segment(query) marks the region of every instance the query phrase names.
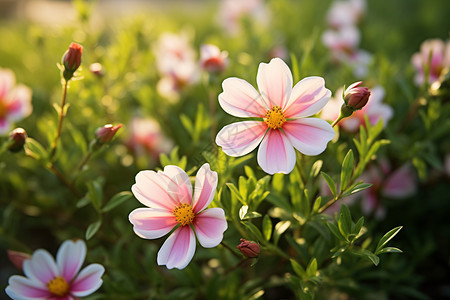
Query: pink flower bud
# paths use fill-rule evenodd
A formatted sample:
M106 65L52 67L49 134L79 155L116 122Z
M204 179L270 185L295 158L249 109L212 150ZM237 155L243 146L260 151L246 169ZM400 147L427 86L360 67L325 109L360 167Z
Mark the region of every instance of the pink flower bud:
M27 135L26 131L22 128L17 128L10 132L9 137L9 143L8 149L12 152L17 152L24 148L23 147L28 136Z
M9 259L14 265L14 266L20 270L22 270L24 261L31 258L31 257L29 254L21 252L9 250L7 250L7 254Z
M208 44L201 45L200 58L200 64L202 68L206 71L210 73L216 74L224 71L228 65L228 57L227 59L228 53L225 51L221 51L217 46Z
M239 250L245 257L250 258L255 258L259 256L260 252L260 248L258 244L254 242L248 241L244 239L240 239L240 243L241 242L237 247Z
M65 80L70 80L73 76L74 72L78 69L81 63L81 58L83 47L80 45L76 43L71 43L68 50L65 53L62 60L63 60L63 64L64 68L63 73Z
M118 130L122 127L123 127L123 124L119 124L114 126L110 124L108 124L96 130L96 137L98 140L100 144L104 144L110 142Z
M369 99L370 93L369 89L366 87L361 87L358 85L362 84L362 81L351 84L346 90L345 90L343 98L346 105L352 110L359 110L363 108L367 103Z

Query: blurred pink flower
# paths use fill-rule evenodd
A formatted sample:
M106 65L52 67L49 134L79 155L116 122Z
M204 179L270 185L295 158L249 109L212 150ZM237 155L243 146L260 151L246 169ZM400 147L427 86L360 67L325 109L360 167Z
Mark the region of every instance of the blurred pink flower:
M384 90L380 85L370 89L371 94L367 104L360 110L355 111L352 116L344 119L337 124L345 130L351 132L356 132L360 126L365 124L364 115L367 115L369 120L372 125L376 124L380 118L382 118L384 127L393 116L393 110L389 105L382 103L385 95ZM332 99L328 103L321 112L321 118L332 121L336 119L339 115L341 107L344 102L342 96L343 92L343 88L339 88Z
M425 68L429 68L429 74L428 83L430 84L438 80L442 72L446 68L450 68L450 41L445 42L441 40L437 39L431 39L423 42L420 48L420 53L415 53L412 57L412 63L416 71L415 82L418 86L422 85L425 81Z
M334 1L327 13L327 21L330 26L334 28L339 28L344 26L353 25L357 25L357 24L365 13L367 4L365 0L337 0L339 1Z
M165 265L170 269L174 268L183 269L189 264L195 252L196 246L196 235L202 247L211 248L216 246L223 240L223 233L227 228L227 223L223 209L219 208L207 208L214 198L217 184L217 173L210 170L209 164L204 164L199 170L196 176L193 196L192 185L188 175L183 170L176 166L166 166L163 171L156 172L147 170L139 172L136 177L136 182L132 187L132 192L138 200L149 208L138 208L130 213L129 219L133 226L134 231L140 238L153 239L159 238L174 230L159 250L157 260L158 265Z
M199 80L199 70L197 64L195 51L194 50L189 42L187 35L183 34L163 33L160 37L156 45L155 50L156 61L158 70L161 76L161 80L157 83L157 90L160 95L172 101L178 100L180 90L187 86L194 84Z
M379 165L372 165L362 174L360 179L364 182L373 184L371 187L361 192L358 196L362 199L361 206L363 213L367 215L373 212L376 218L381 219L385 217L386 211L381 201L382 198L391 198L398 199L412 196L416 191L416 179L410 165L406 164L393 172L388 162L384 160L380 160Z
M22 119L30 115L32 111L31 98L32 90L21 84L15 86L15 77L12 71L5 69L0 69L0 136L5 135L11 130L13 123Z
M167 138L163 133L158 122L153 119L147 118L133 118L128 128L129 128L131 132L131 136L127 143L127 144L136 154L141 155L146 154L150 154L153 159L157 159L161 153L169 152L173 146L172 141Z
M263 0L222 0L219 9L219 16L218 18L220 23L227 32L229 34L234 35L240 32L241 28L240 20L245 16L249 17L257 21L261 24L266 24L268 19L268 12L264 4Z
M5 291L12 299L71 300L89 295L96 291L102 284L101 276L104 274L104 267L99 264L91 264L80 271L86 255L86 246L84 242L80 240L75 241L67 240L60 247L55 260L46 250L40 249L34 252L30 259L23 261L23 271L26 277L22 276L14 275L10 277L8 286Z
M250 152L260 145L257 157L258 163L265 172L272 174L279 172L284 173L290 173L295 165L296 157L294 148L306 155L318 155L324 151L328 142L334 137L335 133L330 124L323 120L316 118L305 118L313 115L322 109L329 100L331 93L325 86L324 78L318 77L307 77L300 81L292 89L293 79L288 66L280 58L273 58L269 64L260 63L257 75L257 82L260 92L244 80L236 78L229 78L223 81L223 91L219 96L219 103L226 112L237 117L257 118L257 120L242 121L225 126L217 135L216 142L226 154L235 157L244 155Z
M229 63L228 58L228 53L225 51L221 51L217 46L209 44L202 44L200 52L200 64L203 70L207 71L207 72L215 74L223 72L227 67Z

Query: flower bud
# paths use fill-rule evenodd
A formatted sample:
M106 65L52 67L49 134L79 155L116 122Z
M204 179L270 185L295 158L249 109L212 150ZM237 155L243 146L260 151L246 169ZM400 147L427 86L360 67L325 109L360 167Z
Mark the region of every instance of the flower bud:
M9 135L9 142L8 149L12 152L18 152L23 149L23 147L28 136L27 135L26 131L22 128L17 128L13 130L12 130Z
M104 144L110 142L118 130L122 127L123 127L123 124L119 124L114 126L110 124L108 124L96 130L96 137L99 143L100 144Z
M361 87L358 85L362 84L362 81L351 84L345 91L343 96L345 104L352 110L359 110L363 108L367 103L369 99L370 95L370 90L366 87Z
M81 58L83 47L80 45L76 43L71 43L68 50L65 53L62 59L62 63L64 67L63 74L63 76L66 81L70 80L73 76L74 72L78 69L81 63Z
M13 264L14 266L20 270L24 269L23 268L23 262L26 260L31 258L31 256L29 254L21 252L9 250L7 250L7 254L9 259Z
M255 258L259 256L260 252L260 248L258 244L254 242L248 241L244 239L240 239L240 243L241 242L237 247L239 250L245 257L250 258Z

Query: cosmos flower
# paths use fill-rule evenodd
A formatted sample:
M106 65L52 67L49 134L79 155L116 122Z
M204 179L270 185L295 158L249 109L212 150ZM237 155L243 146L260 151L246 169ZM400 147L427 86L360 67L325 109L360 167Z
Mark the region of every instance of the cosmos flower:
M325 86L324 78L318 77L309 77L305 78L292 87L293 82L292 75L287 65L280 58L273 58L269 64L260 63L257 75L257 82L260 93L246 81L236 78L228 78L223 83L223 92L219 96L219 103L226 112L237 117L252 118L252 120L242 121L225 126L216 136L216 142L228 156L242 156L252 151L260 144L257 157L258 163L265 172L272 174L279 172L284 173L290 173L295 165L296 157L294 148L306 155L317 155L324 151L328 142L334 137L334 131L330 124L323 120L316 118L308 118L321 110L329 100L331 93Z
M328 11L326 17L329 25L334 28L339 28L343 26L353 25L357 25L360 20L365 12L367 4L366 4L365 0L339 0L334 2Z
M153 239L159 238L173 231L164 243L158 253L157 260L158 265L165 265L170 269L175 268L182 269L186 267L193 257L196 247L196 236L201 245L206 248L216 247L222 240L224 231L228 228L223 209L214 207L207 209L214 197L217 184L217 173L210 170L209 164L204 164L199 170L195 178L194 194L189 177L183 170L176 166L166 166L163 171L156 172L147 170L139 172L136 177L136 182L132 187L132 191L135 196L147 208L138 208L130 213L129 219L133 226L134 231L140 238Z
M381 117L384 127L393 116L393 109L388 105L382 102L385 95L384 90L380 85L370 89L370 96L366 105L360 110L355 111L350 117L344 119L337 124L345 130L351 132L356 132L360 126L365 124L364 117L366 114L372 126L376 124ZM341 88L335 92L335 97L331 99L321 112L321 117L326 120L335 120L339 115L341 107L344 102L342 97L343 93L343 89Z
M72 300L89 295L96 291L102 284L101 276L104 274L104 267L99 264L91 264L84 268L80 271L86 255L86 244L81 240L73 241L68 239L60 247L57 253L56 260L45 250L41 249L34 252L30 259L23 261L23 271L26 277L22 276L14 275L10 277L8 286L5 291L11 299L20 300L44 299L53 300Z
M219 14L218 19L220 23L228 34L235 35L239 33L241 29L240 20L246 16L262 25L266 24L268 19L268 12L263 0L222 0L219 9Z
M24 85L19 85L15 86L15 77L12 71L5 69L0 69L0 136L5 135L11 130L13 123L22 119L30 115L32 111L31 98L32 91Z

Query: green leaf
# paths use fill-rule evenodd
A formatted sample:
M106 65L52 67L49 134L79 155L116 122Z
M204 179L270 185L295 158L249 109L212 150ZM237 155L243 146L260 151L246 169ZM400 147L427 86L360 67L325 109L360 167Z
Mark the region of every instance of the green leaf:
M272 233L272 222L270 216L266 214L263 219L262 228L263 234L265 239L268 241L270 240Z
M312 277L316 276L317 269L318 267L316 258L313 258L309 264L306 270L306 273L307 277Z
M376 266L378 265L380 260L378 256L368 250L364 249L362 249L360 253L354 252L353 253L361 255L364 257L366 257L368 259Z
M88 240L94 236L100 228L102 223L101 219L89 225L86 231L85 237L87 241Z
M350 212L347 206L343 204L341 204L339 215L339 219L338 224L339 230L343 236L347 239L349 234L351 233L351 229L352 223Z
M313 165L310 172L310 178L314 178L317 177L322 167L323 163L323 161L321 160L317 160Z
M248 192L247 185L247 180L242 176L240 176L239 179L239 191L243 199L247 199Z
M280 237L289 227L291 224L291 222L289 221L279 221L275 226L273 236L274 243L275 245L277 244Z
M403 226L399 226L395 228L386 233L380 240L376 248L375 253L376 254L378 254L381 249L383 249L386 244L401 230Z
M369 183L365 183L361 182L350 187L343 195L343 197L348 196L350 195L366 189L372 186L373 185Z
M353 228L352 232L357 238L359 234L364 223L364 217L360 217L360 218L356 223Z
M32 138L27 137L24 147L26 155L31 157L37 160L45 160L47 157L47 153L44 147L37 141Z
M382 249L376 254L389 253L403 253L403 251L397 248L393 247L387 247Z
M258 218L262 216L260 213L252 211L249 212L248 210L248 206L244 205L244 207L243 205L239 211L239 216L241 220L246 220L254 218Z
M336 198L337 194L336 186L334 181L333 180L329 175L324 172L320 171L322 172L320 172L322 176L325 180L330 189L331 192L334 198Z
M313 211L316 212L320 209L322 201L322 199L320 195L315 201L313 207Z
M122 191L113 196L108 202L102 209L102 213L107 212L118 206L124 202L132 198L133 196L133 194L131 192L127 191Z
M241 222L250 232L252 236L252 239L254 239L259 242L262 242L264 239L262 234L260 230L253 224L249 222Z
M242 196L239 191L233 183L226 183L226 184L229 188L232 193L243 205L247 205L246 201L242 198Z
M337 226L333 223L328 222L326 223L325 223L328 227L332 234L340 240L344 240L345 242L345 237L341 234Z
M306 272L304 268L296 261L294 259L290 259L291 265L295 273L302 278L306 278Z
M94 207L97 211L100 211L100 209L103 197L103 191L102 187L101 178L97 180L91 181L87 183L88 190L87 195L91 201Z
M353 151L350 149L344 159L342 164L341 177L341 191L344 191L347 187L347 186L350 181L352 174L353 170L354 160Z

